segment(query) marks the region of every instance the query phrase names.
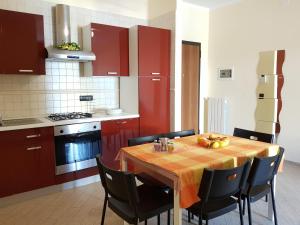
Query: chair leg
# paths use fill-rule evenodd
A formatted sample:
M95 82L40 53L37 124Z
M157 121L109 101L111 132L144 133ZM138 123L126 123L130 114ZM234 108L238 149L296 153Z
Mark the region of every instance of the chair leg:
M275 201L275 197L274 192L273 184L271 184L271 197L273 209L274 215L274 219L275 225L278 225L277 216Z
M167 224L170 225L170 210L168 210L167 215Z
M157 217L157 225L160 225L160 214L158 214Z
M243 207L242 211L243 215L245 215L246 201L246 197L243 201Z
M208 225L209 221L208 223L208 219L206 219L206 225Z
M250 201L250 197L247 197L247 201L248 213L249 225L252 225L252 219L251 210L251 206L249 205L251 205Z
M105 196L104 204L103 207L102 214L101 225L104 225L104 221L106 212L107 202L107 197Z
M203 215L199 214L199 218L198 225L202 225L202 216Z
M243 216L242 207L241 203L241 199L238 199L239 210L240 220L240 224L243 225L244 225ZM243 205L245 201L246 200L244 200ZM245 208L245 205L244 206ZM244 209L243 210L244 212Z
M188 211L188 221L190 224L191 220L191 214L189 210Z
M268 193L265 197L265 202L268 202Z
M147 225L147 218L144 222L144 225Z

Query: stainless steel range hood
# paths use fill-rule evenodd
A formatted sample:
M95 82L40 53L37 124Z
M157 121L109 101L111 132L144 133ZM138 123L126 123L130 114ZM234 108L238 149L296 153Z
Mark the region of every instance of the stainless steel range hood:
M70 10L69 6L61 4L57 4L59 5L56 5L55 15L56 15L55 19L56 23L56 45L61 45L59 44L71 42L70 17ZM76 51L62 50L55 47L49 47L48 49L47 47L48 56L48 60L55 61L77 61L84 62L93 61L97 58L96 57L94 53L89 51Z

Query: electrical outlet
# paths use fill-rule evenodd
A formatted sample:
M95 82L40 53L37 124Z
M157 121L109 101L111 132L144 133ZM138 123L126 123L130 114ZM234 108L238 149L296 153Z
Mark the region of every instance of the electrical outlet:
M93 95L83 95L79 97L79 100L82 101L92 101L93 99Z

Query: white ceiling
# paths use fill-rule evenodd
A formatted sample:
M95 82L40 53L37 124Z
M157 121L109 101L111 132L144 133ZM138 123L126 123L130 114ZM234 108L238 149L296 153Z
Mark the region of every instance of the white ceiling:
M204 7L212 9L220 7L226 5L238 2L241 0L183 0L183 1L198 5Z

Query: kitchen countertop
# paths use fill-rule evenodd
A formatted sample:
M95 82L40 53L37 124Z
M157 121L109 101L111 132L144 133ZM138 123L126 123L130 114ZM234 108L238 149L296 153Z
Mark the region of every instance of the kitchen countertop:
M39 118L35 118L41 120L41 123L28 124L24 125L10 126L2 126L0 127L0 131L4 131L17 130L35 128L43 127L47 127L63 125L80 123L93 122L97 122L111 120L123 119L138 118L139 114L122 113L122 114L115 115L97 114L93 114L93 117L91 118L76 119L68 120L56 121L52 121L48 119L45 117Z

